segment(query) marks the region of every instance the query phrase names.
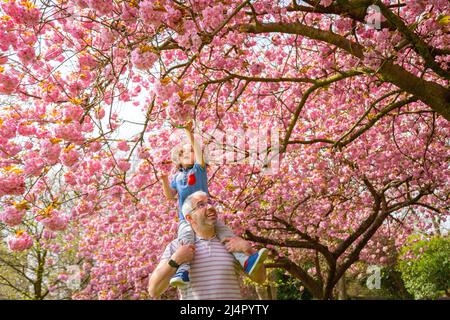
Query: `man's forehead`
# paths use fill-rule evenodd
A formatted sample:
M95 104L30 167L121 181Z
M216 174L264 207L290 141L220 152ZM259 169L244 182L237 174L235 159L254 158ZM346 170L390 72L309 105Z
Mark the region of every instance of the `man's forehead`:
M193 197L193 202L197 203L198 202L205 200L207 200L207 196L203 195L197 195Z

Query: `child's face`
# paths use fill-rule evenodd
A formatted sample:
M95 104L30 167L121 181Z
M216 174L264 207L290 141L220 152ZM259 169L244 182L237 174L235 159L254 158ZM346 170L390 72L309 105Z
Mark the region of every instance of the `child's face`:
M187 144L183 146L183 147L180 151L179 156L181 164L183 167L187 167L193 165L194 163L194 152L192 146L189 144Z

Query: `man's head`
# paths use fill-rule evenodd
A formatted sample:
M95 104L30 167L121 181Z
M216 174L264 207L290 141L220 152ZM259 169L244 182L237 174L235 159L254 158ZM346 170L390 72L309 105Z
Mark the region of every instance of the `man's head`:
M179 167L188 167L193 165L195 160L194 151L190 143L181 143L179 144L173 148L171 156L172 160L178 168Z
M182 212L186 220L191 224L193 228L205 228L214 227L216 223L217 219L217 212L212 202L206 192L201 191L197 191L186 198L183 204L182 208Z

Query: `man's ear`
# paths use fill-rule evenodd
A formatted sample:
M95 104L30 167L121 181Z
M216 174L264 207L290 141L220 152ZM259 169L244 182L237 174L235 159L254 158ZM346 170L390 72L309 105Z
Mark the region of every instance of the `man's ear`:
M192 218L190 214L185 216L185 220L190 224L192 222Z

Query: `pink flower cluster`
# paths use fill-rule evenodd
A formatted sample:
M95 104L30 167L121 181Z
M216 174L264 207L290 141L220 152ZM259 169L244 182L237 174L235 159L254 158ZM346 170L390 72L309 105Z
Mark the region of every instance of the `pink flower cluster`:
M11 1L2 4L2 8L5 13L12 18L15 23L22 24L29 26L35 26L39 21L41 13L40 10L32 6L28 7L23 5L19 2Z
M7 206L4 211L0 213L0 221L12 227L21 223L24 215L25 215L26 211L24 210L20 210L13 206Z
M45 227L52 231L62 231L66 229L68 224L68 220L67 218L62 216L62 215L59 211L55 210L53 210L50 215L50 216L45 218L40 221Z
M158 57L156 54L149 50L145 50L142 53L142 49L138 48L134 50L133 50L131 54L131 61L136 68L142 70L146 70L151 68L156 61L157 61Z
M67 120L73 120L78 121L82 118L84 111L85 110L81 107L77 105L70 105L66 107L63 110L64 119Z
M320 3L320 5L326 7L330 6L333 2L333 0L321 0Z
M23 251L28 249L32 247L33 243L33 241L32 237L25 232L19 234L17 234L7 240L8 246L11 251Z
M122 171L126 172L127 171L131 168L131 166L130 162L125 159L119 159L117 162L118 168Z
M168 115L173 122L177 125L183 125L192 118L192 112L193 114L192 106L184 102L180 99L179 95L175 94L169 100L169 107L168 105L167 111Z
M264 70L265 66L263 63L254 63L250 68L250 73L254 76L258 75Z
M160 11L156 10L159 8L156 5L155 1L151 0L144 0L139 3L139 14L143 21L147 24L152 26L156 29L161 23L163 19L163 16Z
M79 159L79 155L77 151L73 149L71 149L71 150L63 152L61 156L60 157L61 161L64 165L68 167L72 167L75 163L77 163Z
M29 157L26 158L25 162L24 171L26 175L38 176L42 171L42 170L45 166L45 163L43 159L37 154L33 152L34 153L31 153Z
M43 158L47 160L50 165L54 164L58 162L61 151L61 147L58 142L52 143L51 141L47 140L42 140L40 144L40 154Z
M9 120L4 121L2 125L0 125L0 136L5 139L10 139L15 137L17 132L17 125L13 120Z
M48 61L56 59L57 61L61 62L64 60L64 56L60 55L64 52L63 51L60 46L56 45L52 45L52 46L48 48L46 53L44 57L45 60Z
M117 144L117 148L122 151L126 151L125 152L129 150L129 147L127 142L125 141L121 141Z
M19 50L17 54L22 63L25 65L29 64L36 57L34 48L30 46L26 46Z
M15 77L9 74L4 74L0 73L0 93L9 95L13 93L17 87L19 83L19 80Z
M219 3L213 7L209 6L205 8L202 12L203 18L203 22L204 28L208 31L212 31L219 26L222 21L223 21L224 17L225 6L221 3Z
M2 174L4 173L0 174L0 197L4 196L5 195L22 195L25 191L25 180L23 175L19 174Z
M84 140L84 138L81 132L82 131L82 127L80 123L76 121L68 124L62 124L58 126L55 130L55 137L63 139L72 142L76 144L81 144Z
M108 15L112 13L113 9L113 1L111 0L85 0L85 1L89 7L95 10L97 14L102 15Z

